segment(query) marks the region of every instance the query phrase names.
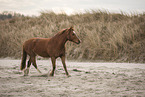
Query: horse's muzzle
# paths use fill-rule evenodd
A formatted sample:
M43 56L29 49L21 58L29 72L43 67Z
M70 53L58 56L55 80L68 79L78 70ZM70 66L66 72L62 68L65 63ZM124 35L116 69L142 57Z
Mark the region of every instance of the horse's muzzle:
M81 42L81 40L78 40L77 44L80 44Z

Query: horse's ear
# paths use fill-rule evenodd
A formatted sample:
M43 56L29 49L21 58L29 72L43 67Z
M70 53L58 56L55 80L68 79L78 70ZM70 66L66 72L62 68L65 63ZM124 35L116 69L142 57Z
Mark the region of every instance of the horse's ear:
M72 25L69 29L69 30L73 30L73 26Z
M73 29L72 25L69 29L68 27L68 31L67 34L69 34Z

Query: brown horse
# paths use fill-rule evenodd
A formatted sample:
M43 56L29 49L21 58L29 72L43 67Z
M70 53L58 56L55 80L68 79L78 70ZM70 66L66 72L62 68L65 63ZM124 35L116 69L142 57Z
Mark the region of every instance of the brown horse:
M23 48L23 54L22 58L21 65L20 69L23 70L24 70L24 75L28 75L30 66L31 64L32 63L35 68L41 73L41 71L37 68L36 59L36 55L38 55L44 57L50 57L52 62L53 67L51 72L50 75L51 77L52 75L53 77L56 66L56 60L59 56L60 57L65 71L67 76L69 76L69 74L66 67L65 60L65 44L68 40L78 44L80 43L80 41L75 32L74 31L73 27L69 27L71 28L65 29L57 33L54 37L50 38L34 38L30 39L25 42L24 41ZM30 56L29 60L27 64L27 69L25 69L26 65L27 54L28 55Z

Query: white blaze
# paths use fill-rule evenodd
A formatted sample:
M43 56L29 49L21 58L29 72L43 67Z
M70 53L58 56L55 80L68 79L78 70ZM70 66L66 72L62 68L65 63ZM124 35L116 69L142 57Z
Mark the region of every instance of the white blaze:
M79 39L74 30L73 32L76 36L78 39Z
M75 34L76 34L74 30L73 32Z

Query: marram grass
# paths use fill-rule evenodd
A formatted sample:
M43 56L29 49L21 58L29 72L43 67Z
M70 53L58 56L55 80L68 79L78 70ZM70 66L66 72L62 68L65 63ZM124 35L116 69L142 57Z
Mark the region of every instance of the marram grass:
M130 15L124 14L116 14L107 12L99 11L92 10L91 12L81 13L74 14L69 16L63 13L64 14L56 14L53 12L41 12L41 15L37 17L30 17L26 16L22 17L18 17L11 19L4 20L0 20L0 57L8 57L21 58L22 46L23 42L30 38L37 37L43 37L47 38L51 37L57 33L59 31L63 29L68 28L71 26L74 26L75 31L79 37L82 41L81 45L76 45L73 43L68 42L66 46L67 53L66 51L66 53L67 59L76 60L87 60L96 61L98 60L124 62L139 62L144 63L145 61L145 14L134 14Z

